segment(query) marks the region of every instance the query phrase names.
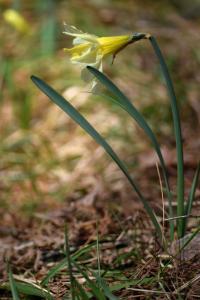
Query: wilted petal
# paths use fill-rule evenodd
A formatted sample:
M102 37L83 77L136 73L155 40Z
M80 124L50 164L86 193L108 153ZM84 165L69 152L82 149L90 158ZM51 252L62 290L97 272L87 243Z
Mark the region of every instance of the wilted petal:
M82 55L73 56L71 59L72 62L77 63L88 65L89 64L93 64L97 63L98 59L99 59L98 56L98 49L96 48L92 49L92 47L89 47L86 51L82 52Z
M75 27L76 26L69 25L65 23L64 22L64 27L65 31L64 32L69 35L76 36L76 34L85 34L80 30Z
M65 29L63 33L68 35L81 38L83 40L94 43L98 43L97 40L98 37L94 35L86 33L84 33L76 28L76 27L65 24L64 23L64 27Z

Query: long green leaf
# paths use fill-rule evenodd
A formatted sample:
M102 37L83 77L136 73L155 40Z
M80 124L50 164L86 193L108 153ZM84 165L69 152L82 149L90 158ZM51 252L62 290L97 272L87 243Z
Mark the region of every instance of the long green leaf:
M121 161L117 155L110 146L103 138L90 124L69 102L60 95L52 88L39 78L32 76L31 78L34 83L56 104L64 111L77 123L99 144L100 144L115 162L127 178L130 183L137 194L150 218L153 224L160 239L162 240L162 232L160 226L152 209L149 205L147 201L142 194L139 189L135 182L130 175L125 164Z
M187 203L185 209L185 215L189 217L189 216L191 213L193 203L195 196L196 189L198 184L200 173L200 162L199 162L193 179L191 188L189 194ZM186 231L187 224L188 218L186 217L184 221L184 234L182 235L185 235Z
M111 97L108 98L110 99L116 103L128 113L137 123L144 131L147 135L151 142L158 156L162 170L163 176L165 182L167 195L168 196L169 206L169 216L173 219L172 200L172 196L168 180L167 169L165 165L164 159L158 142L152 130L142 115L130 101L112 81L106 76L102 73L96 69L90 66L87 66L87 69L106 87L116 98L114 99ZM173 239L174 233L174 226L173 221L172 219L170 222L170 227L171 239Z
M35 296L39 297L43 299L53 300L53 295L50 293L45 289L35 283L31 282L28 280L23 279L25 280L19 279L21 280L15 279L14 278L16 288L18 292L22 294L31 296ZM11 289L11 285L7 283L2 283L4 284L0 284L0 291L3 290L9 290ZM20 299L18 298L12 298L15 299Z
M151 36L149 39L152 46L159 61L163 76L166 82L167 90L169 95L172 113L174 126L174 130L176 142L177 160L177 217L184 215L184 168L183 149L182 140L181 125L178 107L177 101L173 85L168 69L161 51L155 38ZM184 218L177 218L177 225L178 237L181 238L184 233Z

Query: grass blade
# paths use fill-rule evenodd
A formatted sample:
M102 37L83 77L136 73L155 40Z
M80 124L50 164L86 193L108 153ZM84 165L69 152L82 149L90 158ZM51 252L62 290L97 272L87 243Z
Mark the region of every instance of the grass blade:
M96 244L97 260L97 265L99 279L101 276L101 270L100 255L100 251L99 236L99 225L98 220L96 224L97 228L97 240Z
M101 287L102 287L104 292L106 296L109 300L118 300L119 298L113 295L109 288L105 282L104 279L101 278Z
M177 254L181 253L181 251L183 251L186 246L191 242L200 231L200 225L194 232L190 234L188 238L180 243L180 248Z
M171 108L172 112L174 126L174 130L176 142L177 160L177 217L184 215L184 164L183 153L182 136L180 118L179 114L177 101L173 85L168 69L161 51L155 38L151 36L149 39L157 57L159 61L163 76L166 82L167 89L170 99ZM180 217L177 221L177 232L179 238L183 237L184 231L184 220Z
M72 258L72 262L79 272L82 274L85 279L87 283L89 288L92 290L93 294L96 298L94 299L102 300L106 300L106 298L100 288L92 281L84 270L80 268L80 267Z
M13 300L20 300L18 293L17 286L14 279L10 266L8 266L8 274L10 286Z
M50 269L50 270L45 277L41 282L42 287L43 286L47 285L50 279L54 277L57 273L65 267L67 263L67 259L66 258L64 259L55 266Z
M112 286L110 286L110 290L113 292L118 291L122 289L126 289L130 287L138 286L142 287L142 285L149 285L153 283L157 282L157 278L155 277L145 277L141 279L132 279L123 281L120 283L115 284Z
M80 283L74 278L75 282L75 284L78 290L80 295L80 299L85 300L89 300L90 298Z
M18 292L24 295L40 297L40 298L49 300L53 300L53 295L47 290L43 288L39 285L34 282L34 281L27 279L21 277L21 276L13 275L10 269L9 270L8 274L9 278L9 283L11 284L6 283L0 284L0 290L11 290L12 294L14 300L19 300Z
M93 271L93 274L95 277L99 285L103 291L105 295L108 298L106 299L113 300L117 300L120 298L118 298L114 295L112 293L109 287L106 283L104 279L105 278L100 277L99 274L95 274Z
M79 249L73 254L72 255L73 259L75 260L86 253L94 247L96 246L96 242L92 242L92 243L86 245Z
M38 88L42 90L48 97L64 111L77 123L99 144L101 145L113 160L118 166L127 178L133 188L137 194L150 218L155 228L160 240L162 240L162 232L160 226L152 209L149 205L147 201L142 194L139 189L135 182L130 175L125 164L121 161L117 155L110 146L103 138L90 124L69 102L60 95L52 88L39 78L32 76L31 78Z
M102 278L101 273L100 256L99 238L98 221L97 222L97 269L98 271L96 275L96 272L92 272L95 277L97 282L102 291L103 290L106 297L110 300L117 300L118 298L114 296L111 292L104 279Z
M51 268L45 277L41 282L42 287L43 286L47 285L50 279L52 278L63 269L64 269L67 263L67 259L65 258L55 266ZM75 260L81 256L95 246L96 246L96 242L94 242L78 250L73 254L71 255L73 258Z
M16 284L18 290L23 294L30 296L34 296L49 300L53 300L54 299L52 294L47 290L43 288L42 288L38 285L30 282L29 284L27 279L27 283L24 279L24 282L21 282L17 281Z
M67 261L68 267L69 276L70 280L71 288L70 287L71 291L71 294L72 300L75 300L76 297L75 296L74 279L73 275L71 262L70 251L68 237L67 226L65 226L65 248Z
M200 162L199 162L193 179L192 184L188 198L188 199L185 209L185 215L188 216L191 214L192 206L193 202L195 198L195 194L199 179L200 173ZM184 223L184 236L186 232L187 222L187 218L185 218Z
M109 97L109 99L115 102L131 116L144 131L147 135L151 142L155 150L160 161L161 169L162 167L162 172L165 183L167 195L169 203L169 212L170 218L173 218L172 201L172 196L168 180L167 169L165 165L164 159L161 152L159 144L153 132L146 121L142 115L130 101L112 81L102 73L98 70L90 66L87 66L87 69L106 87L116 98ZM170 232L171 238L173 241L174 233L174 225L173 221L174 220L170 221Z

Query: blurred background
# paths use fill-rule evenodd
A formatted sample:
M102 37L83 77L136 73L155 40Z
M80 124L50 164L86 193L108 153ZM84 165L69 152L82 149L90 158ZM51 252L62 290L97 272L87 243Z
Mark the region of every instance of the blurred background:
M109 103L101 97L90 95L88 87L81 81L79 68L71 64L68 55L63 51L63 47L71 47L71 38L63 34L63 22L74 25L83 31L102 36L129 34L136 32L148 32L156 36L165 56L173 78L178 99L183 127L183 137L187 154L185 158L187 166L194 168L199 157L200 92L199 88L200 78L199 68L200 60L200 41L199 37L200 21L200 0L194 0L123 0L37 0L33 1L13 0L0 0L0 138L0 214L22 212L29 216L36 211L42 211L62 206L64 202L85 197L93 192L100 193L126 193L126 185L123 176L99 147L72 121L43 95L33 84L30 79L31 74L39 76L61 93L97 128L126 162L137 178L144 177L147 168L155 167L155 161L148 140L132 121L114 103ZM169 103L156 58L147 40L128 47L118 55L113 65L109 62L104 61L104 70L135 104L139 108L158 136L167 161L168 166L175 164L174 141Z

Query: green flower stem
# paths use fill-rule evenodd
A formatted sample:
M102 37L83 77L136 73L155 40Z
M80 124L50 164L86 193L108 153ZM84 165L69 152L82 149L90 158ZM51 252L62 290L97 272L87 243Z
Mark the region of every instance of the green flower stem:
M178 108L177 101L173 85L168 69L161 51L155 38L150 35L149 39L154 50L159 61L162 72L165 79L168 92L169 93L171 106L174 125L174 129L176 142L177 160L177 217L184 215L184 167L183 150L182 137L180 119ZM177 221L177 229L178 237L181 238L184 233L184 219L180 217Z

